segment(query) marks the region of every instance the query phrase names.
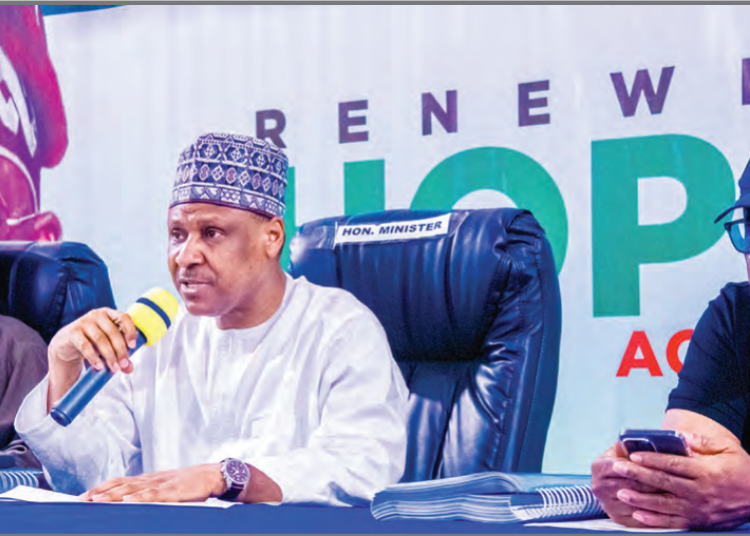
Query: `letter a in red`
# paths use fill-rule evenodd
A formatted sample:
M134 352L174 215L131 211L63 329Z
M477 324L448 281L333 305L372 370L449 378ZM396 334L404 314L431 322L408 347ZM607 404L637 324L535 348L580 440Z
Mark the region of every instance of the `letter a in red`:
M663 376L651 345L644 331L634 331L629 342L616 375L618 377L627 377L632 369L639 369L644 368L649 370L651 376ZM636 358L639 348L643 357L639 359Z

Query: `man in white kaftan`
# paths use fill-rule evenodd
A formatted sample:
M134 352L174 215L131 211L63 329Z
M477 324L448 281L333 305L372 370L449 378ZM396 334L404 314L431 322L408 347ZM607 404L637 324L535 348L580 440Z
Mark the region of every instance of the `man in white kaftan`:
M405 465L407 388L392 357L383 328L371 312L346 291L321 287L280 272L278 305L248 308L245 301L233 297L240 292L241 275L228 282L220 277L226 271L216 259L227 254L229 244L248 213L229 206L185 201L170 208L170 265L176 285L186 303L162 340L137 352L132 363L121 358L116 334L130 338L129 316L110 310L79 328L59 335L61 342L50 344L51 372L24 401L16 421L17 430L43 464L55 490L85 494L88 500L200 500L227 492L219 464L227 458L243 460L251 470L251 481L237 499L246 502L315 502L339 505L369 501L375 492L400 478ZM63 367L71 353L82 354L96 367L107 366L118 373L68 427L61 427L46 414L56 398L52 365ZM263 230L261 250L273 242L271 258L278 254L278 237ZM253 276L252 297L264 293L269 279ZM122 326L111 335L112 352L100 336L113 322ZM256 223L262 229L277 229L279 217L275 217ZM86 348L81 333L99 350L100 362ZM250 273L258 273L257 257L249 257ZM212 302L224 284L226 293ZM244 248L245 238L234 243Z

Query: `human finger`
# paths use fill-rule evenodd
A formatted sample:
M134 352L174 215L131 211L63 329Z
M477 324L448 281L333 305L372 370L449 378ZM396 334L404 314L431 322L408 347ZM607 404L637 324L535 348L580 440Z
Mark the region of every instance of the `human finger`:
M100 493L92 493L90 497L93 502L115 502L122 501L124 496L133 494L147 488L153 484L149 481L137 479L128 479L127 481Z
M646 493L657 492L659 490L647 484L625 477L613 469L614 464L620 461L627 461L627 458L612 458L606 457L606 453L592 463L592 486L597 488L614 490L613 495L618 489L627 488Z
M628 507L626 511L619 512L615 511L611 511L605 510L606 514L609 516L611 520L620 525L632 528L642 528L646 526L641 522L634 518L632 514L635 510L631 507Z
M79 356L88 362L95 370L101 370L105 365L92 341L88 338L86 334L82 329L72 331L69 336L71 345L74 347Z
M698 478L706 472L699 460L691 457L649 452L639 452L631 455L630 459L637 464L653 469L674 475L694 480Z
M132 319L128 313L112 310L111 318L121 331L126 342L127 347L131 350L135 348L137 340L138 331Z
M132 373L134 370L134 366L131 360L127 359L129 360L122 360L120 364L121 370L122 373L128 374Z
M606 479L605 485L601 484L597 485L596 481L592 481L592 490L607 515L616 523L630 527L644 527L642 523L634 519L632 515L636 508L620 500L617 496L618 492L623 489L627 489L624 486L632 482L621 478L616 483L615 479Z
M123 496L123 502L177 502L175 501L171 501L164 497L158 488L149 487Z
M626 461L628 458L618 455L625 450L618 451L619 441L593 462L591 467L592 477L592 488L596 496L611 497L615 497L618 490L625 488L647 493L659 492L652 486L624 477L620 474L614 471L612 467L618 461Z
M617 461L613 466L613 470L622 476L642 483L653 487L661 491L667 491L679 496L684 496L691 492L690 484L694 481L659 470L653 469L628 461Z
M690 504L684 499L676 496L670 493L641 493L631 490L623 489L618 492L617 496L619 500L631 506L635 510L646 510L661 514L676 515L685 517L689 514Z
M679 516L659 513L642 510L638 510L633 513L632 517L646 526L651 527L678 529L682 529L682 530L690 528L690 521L686 518Z
M75 353L82 357L97 370L108 367L107 355L112 355L112 351L106 334L102 332L96 315L88 316L74 327L67 338L68 345L73 347Z
M186 499L180 494L180 490L173 480L166 480L159 483L154 482L151 486L142 489L136 492L123 497L123 502L180 502Z
M607 515L616 523L630 527L641 527L644 525L631 517L635 509L634 507L622 501L618 497L618 491L635 489L634 490L646 492L652 492L653 488L639 482L618 476L618 477L592 478L592 490Z
M641 493L658 493L662 491L650 485L626 478L621 477L617 478L609 478L602 480L592 480L592 490L599 500L606 500L619 501L617 495L620 490L632 490Z
M631 479L623 479L622 489L631 489L643 493L659 493L660 490L651 485Z
M602 478L613 477L620 478L620 475L613 472L612 469L612 465L619 459L625 460L628 458L619 456L617 451L616 444L607 449L603 454L596 458L592 464L591 469L593 478Z
M131 351L134 349L137 343L137 329L131 318L127 313L111 310L110 317L113 322L121 333L125 346L124 348L119 348L118 354L119 364L121 371L127 374L131 373L134 369L130 356Z
M700 454L707 455L714 455L722 453L731 446L731 442L727 439L723 438L714 438L699 434L690 433L685 435L686 440L691 450Z
M90 339L87 334L97 322L96 318L103 313L100 308L89 312L59 330L51 340L49 346L49 358L62 363L71 363L83 360L93 364L99 362L99 356L94 341Z
M87 326L88 330L87 335L93 341L110 370L117 373L121 368L121 361L129 358L129 352L125 338L117 322L112 318L121 313L107 308L102 315L96 316L94 325Z
M116 488L127 484L136 479L132 477L118 477L106 481L92 488L81 496L87 500L91 500L95 496L101 496Z
M87 497L89 500L95 495L101 495L119 487L134 483L140 483L152 481L158 483L162 483L165 479L161 477L156 474L144 474L133 477L119 477L111 479L93 488L82 495Z

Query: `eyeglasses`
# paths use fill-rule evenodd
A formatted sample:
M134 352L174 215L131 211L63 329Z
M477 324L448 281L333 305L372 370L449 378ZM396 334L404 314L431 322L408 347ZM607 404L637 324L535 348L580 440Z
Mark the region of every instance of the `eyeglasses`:
M739 252L745 254L750 254L750 220L746 219L742 219L728 222L723 225L728 234L735 249Z

